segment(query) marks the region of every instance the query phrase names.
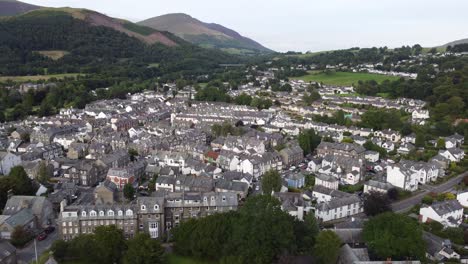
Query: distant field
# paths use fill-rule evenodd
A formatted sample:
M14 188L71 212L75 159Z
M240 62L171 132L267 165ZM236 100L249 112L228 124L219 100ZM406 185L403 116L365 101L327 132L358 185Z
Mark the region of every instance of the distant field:
M78 73L70 73L68 74L58 74L44 75L24 76L0 76L0 82L4 82L10 80L16 82L39 81L37 80L48 80L52 78L61 79L62 79L66 77L75 77L79 75Z
M51 58L53 60L57 60L70 53L68 51L60 50L50 50L48 51L36 51L40 54L47 57Z
M344 86L350 86L357 83L360 80L364 81L369 80L374 80L380 83L386 80L398 80L400 77L393 76L389 76L376 74L364 73L338 72L336 72L327 74L322 72L318 73L312 71L310 74L300 77L294 77L289 79L298 80L303 80L307 82L321 82L325 84L331 85Z

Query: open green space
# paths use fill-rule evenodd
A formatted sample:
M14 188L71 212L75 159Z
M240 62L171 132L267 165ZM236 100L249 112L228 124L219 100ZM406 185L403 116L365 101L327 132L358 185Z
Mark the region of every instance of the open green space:
M386 80L396 80L400 77L382 75L378 74L364 73L340 72L331 72L327 73L323 72L309 72L309 74L304 76L289 78L295 80L303 80L307 82L320 82L329 85L346 86L350 86L357 83L359 80L364 81L370 80L374 80L380 83Z
M169 264L211 264L210 262L195 260L189 257L180 256L178 255L170 254L167 259Z
M79 75L78 73L68 73L66 74L57 74L43 75L23 76L0 76L0 82L4 82L10 80L16 82L39 81L37 80L48 80L52 78L60 79L64 79L66 77L75 77Z

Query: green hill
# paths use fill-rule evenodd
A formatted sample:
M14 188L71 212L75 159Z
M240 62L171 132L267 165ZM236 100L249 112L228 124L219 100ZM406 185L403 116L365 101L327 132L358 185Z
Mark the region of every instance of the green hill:
M171 32L185 40L200 46L210 48L215 48L228 51L232 51L242 53L269 53L273 51L252 40L241 35L235 31L218 24L202 22L186 14L168 14L141 21L138 24L150 27L158 30Z
M85 72L89 73L109 71L121 74L131 75L130 67L146 68L149 63L157 63L161 66L156 69L152 68L149 74L176 73L181 71L202 72L209 68L213 68L222 63L238 62L237 58L221 52L199 48L179 38L168 32L162 32L124 20L112 18L90 10L66 8L44 8L16 16L0 19L0 75L8 76L25 75L42 75L45 69L54 74ZM50 57L51 51L60 51L62 56Z

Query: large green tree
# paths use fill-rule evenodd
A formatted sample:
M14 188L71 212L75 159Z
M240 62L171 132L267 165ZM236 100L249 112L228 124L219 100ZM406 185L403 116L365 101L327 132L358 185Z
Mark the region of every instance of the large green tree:
M318 145L319 145L321 141L321 137L318 135L316 133L313 129L309 129L301 132L298 137L298 142L304 153L304 154L308 154L313 152Z
M278 171L274 170L270 170L263 175L261 180L263 193L268 195L272 193L272 191L276 192L280 191L282 184L281 176L280 175Z
M150 237L147 233L139 233L132 239L128 241L128 249L124 256L123 263L126 264L156 264L165 263L164 254L164 249L161 245L159 241Z
M124 236L122 230L117 228L114 224L110 226L102 226L96 227L94 233L94 237L96 244L97 248L98 256L99 263L121 263L124 254L127 247Z
M372 254L383 260L390 258L397 260L415 259L419 260L424 258L425 254L425 243L422 237L422 227L414 220L405 215L388 212L376 216L364 224L363 237Z
M364 212L369 216L373 216L389 211L391 211L391 206L390 208L391 203L390 199L386 193L376 192L371 192L364 195Z
M317 237L314 249L314 255L317 259L318 263L323 264L332 264L336 263L339 253L340 248L342 243L339 237L334 232L329 230L325 230L320 232Z
M123 191L124 197L128 200L132 200L134 199L135 191L134 187L129 183L128 183L124 185Z
M31 179L30 179L22 166L17 166L12 168L9 174L9 177L11 180L13 191L15 195L34 195L37 189L34 185Z

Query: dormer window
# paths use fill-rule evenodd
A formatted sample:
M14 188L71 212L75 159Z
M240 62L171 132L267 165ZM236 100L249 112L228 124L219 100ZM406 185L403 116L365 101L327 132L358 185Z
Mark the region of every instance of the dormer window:
M83 216L81 217L86 217L87 213L86 215L86 211L83 211L81 215Z
M99 214L99 216L104 216L104 211L100 211Z
M226 201L226 196L222 196L222 201Z
M208 198L206 197L203 198L205 203L206 201L207 203Z
M96 215L96 211L91 211L90 214L90 216L95 217Z
M157 205L154 205L154 210L159 210L159 205L155 204Z
M109 210L107 214L109 216L114 216L114 212L111 210Z
M213 195L211 198L211 201L215 201L215 197Z
M126 216L133 216L133 211L129 209L129 210L126 211Z
M123 216L123 211L121 210L118 211L118 216Z
M141 210L146 210L146 206L145 205L141 205Z

